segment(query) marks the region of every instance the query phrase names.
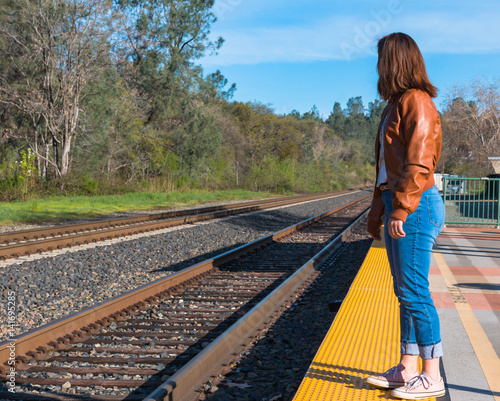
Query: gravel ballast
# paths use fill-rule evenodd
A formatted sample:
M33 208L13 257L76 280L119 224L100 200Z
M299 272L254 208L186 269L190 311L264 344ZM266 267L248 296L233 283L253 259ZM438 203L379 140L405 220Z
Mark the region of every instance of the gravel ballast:
M343 248L321 265L322 274L297 300L292 306L288 309L266 330L259 335L250 349L239 354L236 361L228 365L232 368L224 377L218 377L218 383L207 382L202 390L207 401L292 401L299 386L334 319L336 314L329 309L329 303L344 299L373 241L361 226L344 244Z
M19 260L9 265L4 263L2 267L3 273L0 277L0 303L7 306L9 292L16 292L15 335L35 328L165 276L173 272L289 226L305 219L368 195L369 191L360 191L352 194L255 213L165 230L159 234L152 233L130 240L124 239L111 241L107 244L74 249L56 254L47 254L26 260ZM1 339L6 339L7 328L5 315L0 326Z

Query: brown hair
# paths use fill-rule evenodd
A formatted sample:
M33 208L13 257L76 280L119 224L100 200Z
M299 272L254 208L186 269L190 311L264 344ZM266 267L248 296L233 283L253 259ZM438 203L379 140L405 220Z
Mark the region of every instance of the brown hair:
M427 93L432 97L437 97L437 88L430 81L427 75L425 64L421 53L416 43L409 35L402 33L393 33L381 38L378 42L378 58L377 67L379 78L377 86L380 96L385 100L394 101L396 97L411 89L419 89Z

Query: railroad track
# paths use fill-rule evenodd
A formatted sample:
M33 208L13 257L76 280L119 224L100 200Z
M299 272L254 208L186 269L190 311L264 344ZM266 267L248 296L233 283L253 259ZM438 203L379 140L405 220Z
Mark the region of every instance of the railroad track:
M0 260L50 251L67 247L78 246L95 242L152 231L175 226L261 210L308 201L321 199L353 192L355 190L347 190L309 195L278 198L232 204L174 211L114 219L107 219L91 222L11 232L0 234Z
M10 353L9 344L16 343L16 387L17 393L0 392L0 399L45 400L164 400L178 401L196 398L195 389L221 369L221 364L227 363L275 312L300 288L311 283L320 273L314 268L331 253L360 219L370 204L367 197L310 219L152 283L27 333L11 341L0 344L0 361L7 361ZM5 382L8 364L0 367Z

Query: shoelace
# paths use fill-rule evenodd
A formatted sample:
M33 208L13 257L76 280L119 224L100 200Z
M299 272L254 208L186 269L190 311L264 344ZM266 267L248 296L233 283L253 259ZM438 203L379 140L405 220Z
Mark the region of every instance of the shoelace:
M416 388L420 386L422 386L426 389L428 389L431 385L429 378L423 375L419 375L410 380L407 384L407 388L411 390Z
M396 377L398 370L399 365L395 366L394 366L387 371L384 375L384 376L388 378L389 377L392 375L393 378L396 379Z

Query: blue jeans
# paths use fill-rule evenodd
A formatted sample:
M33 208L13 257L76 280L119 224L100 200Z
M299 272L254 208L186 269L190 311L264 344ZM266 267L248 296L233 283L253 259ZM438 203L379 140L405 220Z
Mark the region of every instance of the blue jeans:
M443 228L445 217L445 211L442 199L436 186L434 186L422 194L419 206L407 219L403 226L406 236L398 239L392 239L385 229L385 237L387 253L394 285L394 292L400 302L401 354L420 355L424 360L439 357L443 355L440 333L440 326L437 312L430 294L428 277L433 246L437 237ZM387 227L389 216L392 211L392 196L390 190L384 190L382 194L385 208L385 226Z

